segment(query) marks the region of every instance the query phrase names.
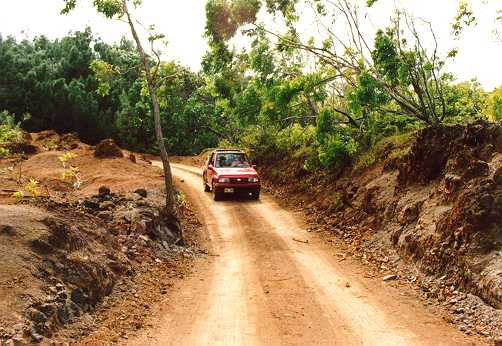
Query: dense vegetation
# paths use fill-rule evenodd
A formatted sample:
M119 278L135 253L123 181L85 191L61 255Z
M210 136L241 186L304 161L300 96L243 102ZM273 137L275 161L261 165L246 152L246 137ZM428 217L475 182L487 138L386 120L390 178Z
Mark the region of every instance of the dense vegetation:
M54 129L60 132L77 132L83 140L93 143L100 139L108 137L114 138L122 145L136 150L155 151L156 147L153 131L153 123L148 96L139 67L139 58L131 42L124 39L119 44L109 45L94 37L89 28L82 32L71 33L64 38L52 41L44 37L37 37L31 41L25 40L18 42L12 37L0 38L0 110L6 110L15 115L20 122L26 113L32 115L23 123L23 127L30 131ZM162 73L169 74L176 72L176 77L164 83L160 90L165 124L166 145L171 152L187 154L197 152L217 141L217 137L211 130L214 108L212 98L201 89L204 83L201 76L171 62L162 64ZM110 90L104 95L98 91L99 84L92 64L97 60L107 62L120 72L110 83Z
M370 38L361 30L363 18L349 1L305 1L315 14L322 31L317 38L304 39L299 33L297 12L303 1L274 1L208 0L206 5L207 21L206 32L209 48L203 59L200 73L195 73L172 62L163 62L154 72L161 82L157 90L161 111L166 147L170 153L191 154L219 144L246 147L259 159L271 159L294 155L304 160L306 169L331 169L349 162L387 137L404 134L424 126L469 121L479 118L502 119L502 87L488 94L475 80L459 83L443 69L446 59L454 58L456 51L440 58L434 45L428 47L423 41L436 43L432 28L399 11L387 27L381 28ZM62 132L75 131L86 141L93 142L110 136L129 149L156 152L151 103L137 52L132 43L125 39L113 45L102 42L87 29L54 41L42 37L18 42L10 37L0 39L0 107L16 115L18 122L26 113L31 115L22 125L29 130L55 129ZM279 33L256 21L261 9L283 20L285 29ZM231 48L231 41L241 27L251 43L250 49L239 51ZM333 16L352 29L347 36L329 28Z

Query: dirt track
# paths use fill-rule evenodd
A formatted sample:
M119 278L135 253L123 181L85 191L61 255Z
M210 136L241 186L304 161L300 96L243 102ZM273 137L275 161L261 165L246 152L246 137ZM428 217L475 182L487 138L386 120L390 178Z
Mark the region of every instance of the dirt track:
M478 344L477 339L469 338L423 308L421 304L380 278L368 279L364 277L364 269L349 261L341 261L334 247L329 247L308 232L300 217L281 208L265 193L259 202L236 200L214 202L210 193L203 193L200 173L197 168L177 164L172 166L175 177L185 179L177 186L185 192L198 211L211 239L211 261L208 267L195 273L161 308L157 322L137 338L130 340L130 345L253 345L258 344L281 345L466 345Z

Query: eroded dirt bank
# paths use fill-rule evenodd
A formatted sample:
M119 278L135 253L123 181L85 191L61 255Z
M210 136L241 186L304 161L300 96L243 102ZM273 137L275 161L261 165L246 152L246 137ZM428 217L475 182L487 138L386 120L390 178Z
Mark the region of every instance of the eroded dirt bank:
M60 136L51 131L29 135L29 153L0 161L0 344L17 345L58 342L65 343L81 339L97 328L106 328L107 332L100 335L98 340L103 343L123 340L130 331L140 329L154 302L162 299L175 278L184 275L193 260L197 246L193 243L200 226L186 201L179 199L178 208L185 233L185 239L166 222L163 205L163 180L160 169L151 165L148 161L122 151L113 145L104 151L102 157L96 157L94 148L82 143L73 135ZM70 163L78 168L82 185L75 189L72 179L64 179L61 156L70 151L77 155ZM18 190L25 195L17 200L11 194ZM187 240L192 247L179 245ZM30 178L37 183L29 188Z
M330 345L336 344L345 345L464 345L483 344L480 340L461 333L424 308L414 298L380 278L365 278L365 269L350 259L339 261L344 255L338 247L328 246L315 235L307 231L307 227L300 216L282 209L273 199L266 195L259 202L238 200L214 202L210 194L202 192L200 173L197 168L174 164L174 171L178 185L189 197L207 228L211 238L210 254L213 259L206 270L198 271L173 294L152 320L153 326L138 337L130 340L129 345L211 345L215 344Z

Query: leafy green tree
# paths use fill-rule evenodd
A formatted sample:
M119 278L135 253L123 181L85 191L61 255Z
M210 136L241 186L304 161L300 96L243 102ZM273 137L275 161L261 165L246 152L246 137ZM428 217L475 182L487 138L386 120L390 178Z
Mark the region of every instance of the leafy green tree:
M475 80L455 84L451 79L446 83L445 90L445 96L447 108L446 111L447 115L446 120L449 122L462 122L481 118L485 118L485 110L487 106L487 93L482 89L480 84Z
M324 84L338 84L337 89L357 89L349 95L343 92L337 94L344 98L355 93L365 97L351 98L358 111L361 106L373 108L381 108L386 100L390 100L397 105L400 113L414 117L428 124L440 123L446 117L446 106L444 98L443 85L441 81L443 62L437 55L437 48L430 55L422 46L422 38L415 27L414 20L405 13L398 12L391 27L378 31L374 41L374 48L371 48L361 28L361 17L356 6L345 0L339 0L331 2L317 0L309 2L315 10L320 26L326 28L327 36L321 46L315 44L313 39L303 43L295 27L295 6L298 1L268 1L252 8L257 10L262 6L266 6L272 13L281 12L287 23L288 31L284 34L276 33L259 24L255 24L257 34L265 33L277 39L279 49L283 51L294 50L304 51L316 58L320 66L330 73ZM210 37L225 40L233 36L240 25L256 22L256 14L229 21L236 24L225 28L223 34L221 28L213 23L219 10L230 16L239 6L240 2L219 1L217 6L211 7L209 3L207 32ZM351 29L347 38L342 37L325 25L323 19L333 22L343 21ZM351 114L340 110L339 114L344 114L353 126L360 126ZM435 41L435 37L431 27L431 36Z
M489 115L493 120L497 120L498 121L502 120L502 87L498 87L492 92L488 94L485 111L487 115Z

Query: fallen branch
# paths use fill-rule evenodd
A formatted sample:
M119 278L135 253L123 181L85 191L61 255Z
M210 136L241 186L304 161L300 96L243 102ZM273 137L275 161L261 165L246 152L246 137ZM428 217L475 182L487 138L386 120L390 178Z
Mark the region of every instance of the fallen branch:
M310 241L306 240L303 240L297 239L293 237L292 240L294 240L294 241L306 244Z

